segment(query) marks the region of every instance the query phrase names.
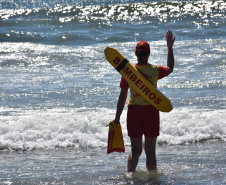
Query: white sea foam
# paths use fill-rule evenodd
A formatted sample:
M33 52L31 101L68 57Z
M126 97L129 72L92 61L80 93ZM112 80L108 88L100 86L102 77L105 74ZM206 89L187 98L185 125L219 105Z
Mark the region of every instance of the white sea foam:
M51 110L29 111L24 111L17 113L14 115L1 118L1 124L0 149L27 149L42 148L65 147L69 146L80 147L96 147L105 145L107 136L107 128L105 127L109 118L105 116L106 110L100 110L96 111L79 109L74 110L62 109L55 109Z
M44 148L67 147L107 147L108 127L105 126L114 118L115 110L105 108L95 109L88 109L84 108L70 109L62 108L56 109L20 111L13 113L13 111L3 108L1 112L11 111L11 115L1 117L0 122L0 150L27 150ZM176 108L170 113L161 113L161 132L158 141L159 144L163 143L172 144L184 144L198 142L205 140L217 139L226 141L226 126L225 121L226 117L225 110L207 111L209 110L200 110L197 108L190 108ZM126 128L126 110L122 113L121 121L125 146L130 144Z
M158 139L158 143L179 144L184 144L191 143L200 142L204 140L209 140L213 139L226 140L226 120L225 122L226 115L226 110L217 110L211 111L197 108L189 107L179 108L174 109L172 113L162 115L161 124L161 133Z

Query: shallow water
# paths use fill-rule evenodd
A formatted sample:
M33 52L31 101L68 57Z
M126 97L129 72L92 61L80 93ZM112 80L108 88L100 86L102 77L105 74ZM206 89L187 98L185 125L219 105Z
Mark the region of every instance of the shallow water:
M213 141L215 140L206 142L188 145L158 145L157 149L158 171L147 172L145 165L145 155L142 153L136 172L130 173L126 172L127 156L130 150L128 146L125 153L112 153L108 155L106 153L106 148L91 148L87 149L65 148L61 148L50 150L18 151L12 152L1 152L0 161L3 167L0 173L0 181L4 184L222 184L226 183L226 171L225 162L226 158L224 154L226 151L225 142Z

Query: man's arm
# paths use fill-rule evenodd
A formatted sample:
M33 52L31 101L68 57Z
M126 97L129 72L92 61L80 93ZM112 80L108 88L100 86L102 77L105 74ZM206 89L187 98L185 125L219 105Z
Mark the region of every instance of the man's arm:
M167 63L168 72L169 74L173 72L174 66L174 58L173 49L173 45L175 40L175 36L174 39L171 31L168 31L166 35L167 43L168 50Z
M118 124L120 123L120 117L122 112L124 108L127 97L128 89L121 89L121 90L118 101L117 105L117 109L115 119L115 123Z

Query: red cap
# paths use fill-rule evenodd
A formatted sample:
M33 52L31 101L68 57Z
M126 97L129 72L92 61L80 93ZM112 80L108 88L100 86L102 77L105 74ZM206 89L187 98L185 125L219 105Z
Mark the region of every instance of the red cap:
M144 53L145 52L150 52L150 47L148 43L149 42L143 41L139 41L141 42L138 42L136 46L136 50L135 51L137 52L141 50L139 49L142 49Z

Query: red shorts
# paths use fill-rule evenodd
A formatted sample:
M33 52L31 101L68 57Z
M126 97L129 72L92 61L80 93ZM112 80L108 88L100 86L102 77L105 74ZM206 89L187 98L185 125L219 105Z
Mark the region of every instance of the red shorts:
M159 116L159 111L152 106L150 105L132 105L128 107L127 118L127 124L128 136L134 138L142 137L143 133L146 137L155 137L159 136L160 121Z

